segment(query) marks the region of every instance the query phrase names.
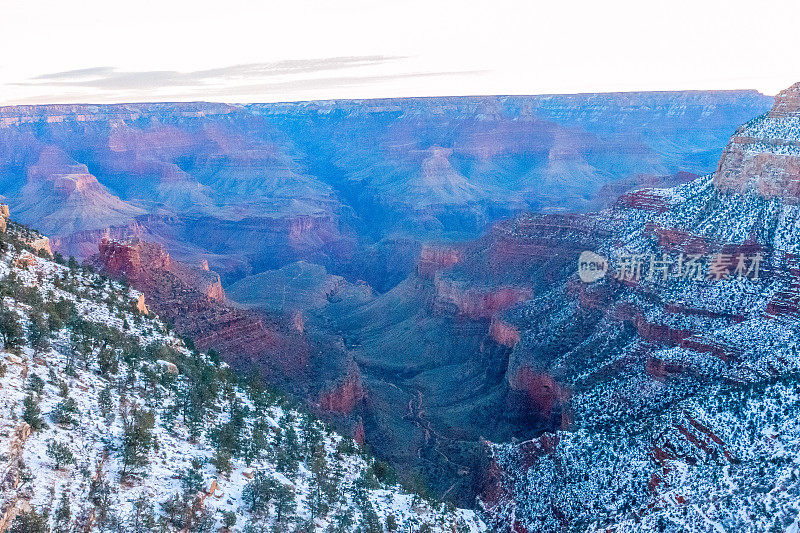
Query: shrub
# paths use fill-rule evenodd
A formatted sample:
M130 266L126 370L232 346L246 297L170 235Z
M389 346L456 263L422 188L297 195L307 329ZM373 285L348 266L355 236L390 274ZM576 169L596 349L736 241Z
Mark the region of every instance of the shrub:
M46 453L54 462L56 469L59 469L68 464L75 464L75 458L67 444L55 441L51 439L47 441Z
M41 411L38 405L38 402L36 398L33 394L29 394L23 401L23 420L30 425L31 429L35 431L43 428L44 424L41 418Z
M71 398L67 398L58 403L51 414L52 419L56 424L67 425L74 425L78 422L76 418L79 413L75 400Z
M49 533L49 528L46 515L37 513L35 509L31 509L29 512L21 512L14 520L9 530L9 533Z
M10 309L5 308L0 311L0 338L2 338L4 348L8 349L17 348L21 346L24 339L24 332L19 322L18 315Z

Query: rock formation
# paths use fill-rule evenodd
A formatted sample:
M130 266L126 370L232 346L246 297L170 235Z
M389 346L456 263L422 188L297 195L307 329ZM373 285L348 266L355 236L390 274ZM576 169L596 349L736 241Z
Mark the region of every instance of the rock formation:
M126 242L113 241L105 237L99 242L99 260L104 269L116 277L124 277L134 282L147 281L148 271L165 271L171 273L185 284L211 299L224 302L225 294L218 274L207 269L207 265L195 267L173 260L168 252L162 246L137 239Z
M8 219L10 215L9 206L6 204L0 204L0 232L5 232L7 228Z
M0 190L23 222L49 233L57 252L84 258L93 254L105 231L123 240L136 236L166 245L175 257L192 264L205 258L226 282L303 260L322 264L333 274L364 281L383 293L408 275L415 265L415 257L400 258L389 250L402 239L416 249L424 242L478 237L493 221L526 210L580 210L596 205L596 195L605 184L622 183L601 192L605 202L639 183L630 176L670 176L680 171L709 172L732 127L768 108L771 99L751 91L587 95L484 97L315 102L242 106L210 103L22 106L0 108Z
M747 278L715 278L709 269L700 277L681 279L673 263L671 277L620 278L613 270L594 284L579 281L574 265L537 289L533 296L493 318L493 337L512 346L506 373L510 388L526 393L529 404L554 415L549 428L520 443L489 444L491 460L484 471L483 503L498 531L659 530L703 531L719 523L729 530L766 530L774 520L742 509L753 509L760 497L753 486L771 486L770 498L795 502L795 484L783 482L791 469L778 466L765 468L776 442L793 452L798 449L795 392L800 364L797 333L800 304L797 260L800 241L795 225L798 215L795 167L797 156L789 152L800 140L796 125L799 84L777 96L774 110L739 129L722 155L717 173L668 190L648 190L626 195L609 210L586 218L582 226L598 240L589 249L615 260L627 252L660 258L698 252L709 261L741 256L763 258L763 275ZM518 241L537 238L523 218L507 236ZM778 398L780 410L768 407ZM467 253L463 264L473 261Z
M139 240L121 242L107 239L101 240L98 253L92 259L104 273L114 277L126 279L145 296L136 303L141 311L155 313L203 350L213 349L220 353L233 367L247 372L258 371L270 381L303 397L315 399L313 403L322 413L341 417L350 415L363 398L363 391L357 369L347 355L328 348L324 352L319 348L333 341L306 335L293 318L240 309L227 304L216 273L175 261L160 245ZM344 431L355 427L356 419L341 420Z
M775 98L775 104L768 114L772 118L785 118L800 117L800 81L792 86L780 92Z
M790 203L797 203L800 199L800 109L800 83L776 95L775 105L769 113L753 120L738 130L724 151L714 178L715 186L722 191L757 194L767 198L779 198Z
M90 174L85 164L77 163L58 147L48 145L40 153L36 162L28 168L27 179L14 206L15 214L18 220L46 233L54 235L62 235L81 230L98 229L125 223L145 211L122 201L97 181L96 177Z
M484 486L483 439L494 442L532 439L550 451L559 449L549 432L573 428L574 404L603 376L637 372L663 380L674 373L696 371L652 350L650 344L691 350L723 362L738 353L727 339L700 337L705 321L729 321L730 309L709 309L692 301L644 307L651 296L631 284L582 285L572 277L579 252L622 240L643 219L650 221L644 238L686 247L697 238L715 252L719 239L669 219L674 197L653 191L624 196L609 215L523 215L492 225L523 210L554 212L586 209L603 186L631 176L675 176L679 171L709 172L734 126L768 108L772 100L752 92L449 98L326 102L240 106L209 104L26 107L0 109L0 172L10 204L27 209L33 222L51 213L67 223L53 246L87 256L105 236L98 259L107 273L127 277L145 293L147 306L201 346L217 348L236 369L257 370L369 443L404 474L421 469L434 490L471 506L476 488ZM280 279L299 309L244 310L224 301L216 271L242 295L251 281L262 303L277 300L275 290L261 291L255 281ZM645 345L620 360L610 359L610 350L634 335ZM786 316L794 293L789 286L775 295L774 313ZM632 178L619 187L605 190L605 202L642 182ZM70 219L53 199L65 194L73 201ZM577 377L569 372L583 364L600 369ZM497 513L502 518L507 487L500 486ZM295 268L314 275L308 284L292 276ZM524 456L529 463L536 457L531 444ZM37 194L48 200L38 206L29 200ZM615 306L620 293L634 301ZM494 457L497 470L510 465Z

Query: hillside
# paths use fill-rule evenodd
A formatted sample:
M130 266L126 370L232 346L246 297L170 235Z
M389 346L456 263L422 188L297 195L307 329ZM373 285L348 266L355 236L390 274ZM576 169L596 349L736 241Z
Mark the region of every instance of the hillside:
M428 500L419 484L410 493L395 484L395 475L387 465L371 458L363 446L341 436L254 377L238 378L214 352L199 353L189 341L180 338L148 311L141 294L124 284L100 276L72 261L51 260L45 251L37 253L29 244L41 236L4 218L8 229L0 235L0 392L5 400L0 407L0 531L26 532L107 531L323 531L485 531L485 527L472 511L459 510Z
M531 414L557 423L527 442L490 445L493 459L482 501L496 530L521 532L620 531L720 532L725 531L797 531L800 512L800 342L799 211L795 191L798 163L798 85L777 95L775 109L739 128L722 155L717 172L675 188L642 190L623 197L612 209L584 218L564 235L573 239L592 226L596 242L584 248L607 258L611 267L595 282L580 281L577 272L579 250L566 250L567 261L534 297L497 315L511 341L507 377L509 386L527 394ZM491 241L538 242L535 216L508 222ZM485 283L495 284L511 280L500 267L486 275ZM639 270L631 270L633 260L642 261ZM522 262L533 270L537 261Z

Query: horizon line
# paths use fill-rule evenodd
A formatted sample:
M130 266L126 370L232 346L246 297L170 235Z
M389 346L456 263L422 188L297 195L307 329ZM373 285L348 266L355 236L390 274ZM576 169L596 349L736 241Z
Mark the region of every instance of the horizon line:
M218 104L234 106L262 105L271 104L294 104L348 102L363 102L393 100L465 98L485 98L492 97L499 98L524 97L583 96L608 95L655 94L710 93L756 93L763 96L773 98L779 93L771 94L752 88L739 88L737 89L691 89L596 91L524 93L482 93L460 94L391 96L306 99L291 100L235 101L230 101L218 99L156 100L125 100L106 102L96 102L79 100L73 101L62 101L50 103L7 103L0 104L0 109L17 108L30 108L54 106L111 106L157 104Z

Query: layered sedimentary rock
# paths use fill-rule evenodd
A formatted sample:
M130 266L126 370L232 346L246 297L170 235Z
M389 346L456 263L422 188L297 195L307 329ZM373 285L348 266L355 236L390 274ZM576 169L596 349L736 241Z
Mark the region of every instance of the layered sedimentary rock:
M771 99L752 91L726 92L642 93L597 95L443 98L235 105L207 103L25 106L0 108L0 190L24 222L47 232L59 252L88 258L107 229L114 238L139 237L166 245L177 258L193 263L206 258L227 282L302 260L323 264L330 272L365 281L383 293L408 275L416 260L390 253L391 243L406 240L416 249L424 242L476 237L494 221L524 210L583 210L637 186L636 176L667 177L681 171L708 172L731 127L767 108ZM605 184L621 184L600 193Z
M538 290L534 296L493 319L518 333L508 364L510 387L528 393L527 399L541 410L558 405L562 423L522 443L491 444L482 500L498 531L541 532L572 530L707 531L722 523L727 530L766 530L792 514L798 486L775 443L791 457L800 451L800 427L796 424L800 337L797 255L800 243L795 221L800 214L787 166L777 150L800 141L800 132L788 127L797 112L797 85L777 97L775 109L739 130L722 156L717 173L669 190L651 190L627 195L611 209L595 216L596 245L588 249L616 261L628 254L672 260L667 275L623 277L615 267L593 284L580 281L574 269ZM677 258L699 253L704 265L703 275L686 277ZM758 259L760 275L735 275L736 256ZM759 516L757 509L766 500L781 501L770 516ZM755 123L770 141L762 144L752 143ZM722 264L728 275L718 276L711 266ZM743 166L731 159L740 148ZM758 160L768 162L762 167L747 166ZM755 486L768 487L763 498Z
M490 318L500 312L510 308L525 300L529 299L532 293L530 289L523 287L513 287L505 286L485 289L461 287L451 281L441 278L435 282L436 300L436 305L440 308L452 307L455 313L462 314L471 318Z
M14 209L18 220L48 234L57 235L69 234L77 230L98 229L125 223L131 220L137 215L142 214L143 210L128 204L115 196L91 174L85 164L76 163L60 147L48 146L41 151L36 162L28 168L26 182L14 204Z
M800 116L800 83L797 83L792 86L780 92L775 98L775 104L768 114L772 118L788 118Z
M129 276L146 292L146 304L202 346L218 348L237 368L258 369L356 433L405 474L421 470L433 489L468 505L485 481L481 438L496 442L533 439L548 451L559 449L549 432L574 428L572 403L586 391L569 369L586 360L607 375L647 368L644 361L652 355L651 374L663 380L678 368L696 371L644 346L628 359L604 359L613 345L642 330L651 331L647 343L658 343L658 331L701 331L708 323L697 322L682 330L682 313L653 314L616 309L615 299L636 284L584 286L572 278L578 253L624 235L616 218L571 215L523 216L495 225L480 239L456 247L451 241L478 236L495 221L523 210L556 212L593 206L602 187L630 176L673 176L683 170L700 173L712 170L733 126L768 108L770 99L753 92L412 99L236 106L207 104L0 109L0 191L15 203L46 148L54 145L69 157L66 175L83 174L82 164L110 194L143 213L57 235L56 248L88 254L103 237L156 241L171 253L137 260L133 248L102 255L110 271ZM248 281L279 279L288 290L310 288L287 299L298 308L263 314L229 306L173 265L178 262L200 266L202 260L245 294ZM673 198L650 192L630 195L614 209L644 217L667 216ZM685 228L659 220L651 232L677 244ZM670 346L690 342L726 353L726 340L700 338L668 338ZM321 273L305 286L293 279L293 268L305 261L325 269L301 268L302 272ZM635 178L602 193L607 203L648 178ZM344 298L339 288L368 285L377 289ZM278 291L256 291L267 301L280 302ZM523 447L528 464L536 458L532 445ZM597 326L607 315L614 335ZM686 313L701 322L725 318ZM497 501L506 504L507 487L500 485ZM509 466L495 457L498 475ZM329 292L335 276L347 279Z
M234 367L245 372L257 371L270 381L308 400L313 408L338 420L345 431L357 431L359 423L357 416L350 416L363 401L365 394L358 369L346 353L338 353L329 346L334 340L305 334L302 326L298 327L297 318L240 309L227 303L216 273L200 266L194 267L177 261L160 245L139 240L120 242L106 238L101 241L98 252L92 259L108 275L126 279L146 297L136 303L141 312L156 313L202 350L215 349Z
M365 392L360 374L356 371L350 374L340 383L336 384L334 388L323 392L320 397L319 402L320 407L324 412L345 415L353 413L356 407L365 398Z
M456 247L450 246L442 246L424 245L420 251L416 269L419 274L430 277L438 271L449 268L458 263L461 259L461 252Z
M776 197L791 203L800 202L800 83L776 95L775 105L770 112L755 119L738 130L726 148L720 161L714 180L715 186L720 190L741 193L751 193L770 198Z
M131 241L125 242L112 241L106 237L101 240L99 246L99 259L104 269L114 276L123 277L135 282L140 280L146 281L148 271L165 271L171 273L188 286L193 288L211 299L221 301L225 301L225 294L218 274L200 266L194 267L173 260L168 252L162 246L136 239Z
M140 241L125 243L104 239L101 243L95 260L103 270L110 275L127 279L146 295L151 309L168 321L174 323L177 330L191 338L202 349L214 348L240 364L251 363L263 353L282 350L291 351L297 349L297 353L285 353L286 358L279 361L270 361L283 371L300 369L304 366L303 355L307 350L299 339L293 340L280 332L271 330L262 318L257 315L228 307L224 302L224 296L218 293L218 276L215 283L209 283L205 277L194 275L199 271L213 277L213 273L198 268L194 271L174 261L164 249L157 245Z

